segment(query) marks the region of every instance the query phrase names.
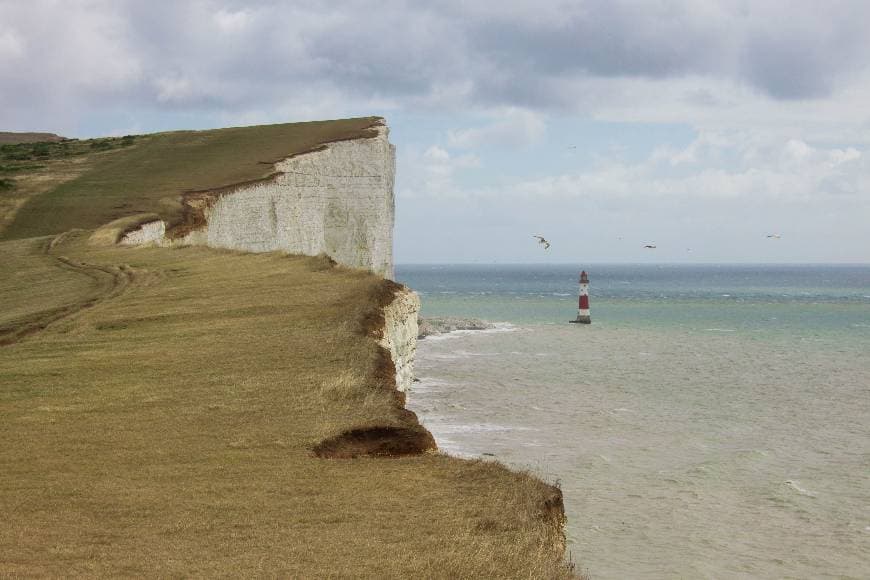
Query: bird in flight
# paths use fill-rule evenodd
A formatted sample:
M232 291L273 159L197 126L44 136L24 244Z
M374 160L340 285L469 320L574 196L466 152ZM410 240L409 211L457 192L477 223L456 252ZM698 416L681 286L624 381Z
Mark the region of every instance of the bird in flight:
M656 249L657 246L653 244L647 244L642 247L649 249Z
M546 240L543 236L539 235L533 235L533 237L537 239L540 244L544 245L544 250L549 249L550 245L551 245L549 241Z
M577 149L577 146L575 145L570 145L566 148L569 149Z
M770 238L777 239L781 239L781 235L777 233L772 233L774 234L769 234L765 237Z

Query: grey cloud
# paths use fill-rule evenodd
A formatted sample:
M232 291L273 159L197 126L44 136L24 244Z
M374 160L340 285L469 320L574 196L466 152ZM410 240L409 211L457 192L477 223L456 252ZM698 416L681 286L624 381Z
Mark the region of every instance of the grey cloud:
M20 57L0 59L0 83L5 89L0 96L0 123L8 127L26 110L34 117L59 114L60 100L70 109L120 102L157 111L189 107L222 112L275 106L288 96L316 88L354 98L389 98L406 107L520 106L539 109L571 109L584 99L577 89L584 79L631 77L663 79L692 75L726 78L748 84L776 99L814 98L828 95L864 66L870 44L859 25L870 20L870 5L856 0L826 4L821 18L817 2L703 2L676 0L670 2L522 0L485 4L447 0L437 3L412 3L398 0L373 3L356 0L299 2L253 1L148 2L96 0L87 3L15 2L0 0L0 37L7 28L24 40L25 50ZM468 85L458 101L439 102L440 87ZM216 15L245 11L233 30L222 29ZM165 99L168 82L190 89Z
M870 4L865 3L846 11L839 11L837 3L825 7L825 15L808 13L783 16L777 26L759 27L746 36L739 62L741 72L751 83L763 89L776 99L812 98L828 95L842 78L868 64L867 59L870 48L865 26L870 20Z
M617 3L596 1L583 4L584 9L566 13L559 23L533 23L518 21L483 20L474 24L470 33L478 48L495 60L505 64L512 62L528 72L539 71L549 75L584 73L605 76L628 76L637 75L657 77L685 73L704 66L716 66L716 53L724 49L717 45L717 34L709 34L710 22L686 22L688 15L680 10L671 10L666 15Z
M268 84L268 78L305 81L316 76L352 91L384 92L405 96L424 96L435 83L467 78L474 83L473 96L483 105L557 106L561 99L548 94L548 79L589 76L666 78L689 74L724 76L747 82L775 98L817 97L830 93L838 79L863 63L861 57L870 47L859 23L870 21L870 6L861 2L839 2L826 7L824 18L818 18L818 2L754 3L676 1L667 3L593 0L582 2L536 1L470 8L456 0L434 6L396 1L371 4L357 1L308 3L303 5L269 2L226 5L215 2L179 8L173 3L161 6L134 4L133 30L138 34L137 46L148 46L169 59L165 46L177 46L188 61L214 67L214 72ZM207 29L208 12L222 8L249 9L254 16L251 28L232 43Z
M573 76L669 78L692 74L723 77L746 83L776 99L812 98L829 95L843 78L866 67L870 43L862 25L870 20L870 4L850 0L822 5L816 2L759 2L743 5L733 2L618 2L591 0L566 9L560 21L505 20L494 13L468 24L468 35L477 50L503 71L511 71L516 86L542 79ZM501 94L507 98L528 99L528 88L518 86L515 93L504 87Z

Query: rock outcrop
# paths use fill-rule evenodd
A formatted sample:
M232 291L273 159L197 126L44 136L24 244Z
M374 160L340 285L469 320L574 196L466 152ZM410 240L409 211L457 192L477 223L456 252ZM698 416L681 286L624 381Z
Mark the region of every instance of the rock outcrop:
M440 317L435 318L420 318L418 322L418 338L422 339L428 336L444 334L461 330L487 330L497 328L494 323L472 318Z
M392 241L394 218L395 147L388 141L388 128L383 124L375 127L374 136L324 144L321 148L285 159L275 164L273 174L267 178L214 191L190 192L183 199L187 213L196 215L182 228L171 228L151 221L125 234L121 244L157 243L164 245L189 244L256 252L281 251L309 255L325 253L341 264L367 269L391 279L393 275Z

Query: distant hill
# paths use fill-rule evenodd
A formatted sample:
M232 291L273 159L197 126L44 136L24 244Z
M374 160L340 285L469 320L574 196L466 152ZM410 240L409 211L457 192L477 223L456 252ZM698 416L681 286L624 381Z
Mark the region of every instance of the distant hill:
M40 142L56 142L64 140L65 138L52 133L28 132L4 132L0 131L0 145L7 144L33 143Z

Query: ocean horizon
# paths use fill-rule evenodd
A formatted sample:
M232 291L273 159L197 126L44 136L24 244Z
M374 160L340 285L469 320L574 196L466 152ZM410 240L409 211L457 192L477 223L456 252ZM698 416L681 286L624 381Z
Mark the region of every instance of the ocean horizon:
M870 314L870 264L594 264L397 264L396 278L421 294L423 317L472 317L493 323L493 328L428 337L419 342L415 382L407 401L444 451L458 456L498 460L560 484L565 496L569 548L576 563L596 578L751 577L864 578L870 570ZM592 325L567 324L577 315L578 273L582 268L589 272Z

